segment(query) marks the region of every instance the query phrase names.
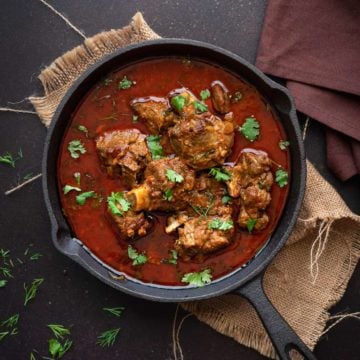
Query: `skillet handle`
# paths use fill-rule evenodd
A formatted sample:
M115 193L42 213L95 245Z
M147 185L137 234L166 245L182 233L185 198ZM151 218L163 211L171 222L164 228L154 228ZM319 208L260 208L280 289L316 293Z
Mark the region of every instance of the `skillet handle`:
M316 360L315 356L278 312L271 303L264 292L262 283L263 275L261 274L234 292L246 298L253 305L261 320L281 360L291 360L289 353L290 350L294 349L300 353L306 360Z

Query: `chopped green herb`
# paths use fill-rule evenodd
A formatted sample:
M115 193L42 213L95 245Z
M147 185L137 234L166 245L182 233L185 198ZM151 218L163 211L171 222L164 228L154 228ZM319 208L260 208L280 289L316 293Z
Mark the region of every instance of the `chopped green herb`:
M211 229L226 231L232 229L233 227L233 221L231 220L222 220L218 218L213 218L208 224L208 228Z
M72 191L75 191L80 192L81 190L80 188L69 185L65 185L63 188L63 192L65 195Z
M116 328L116 329L107 330L98 336L97 344L98 344L103 347L109 347L113 345L120 330L120 328Z
M76 196L76 200L77 204L82 205L84 205L87 199L91 198L95 198L96 196L96 195L95 191L89 191L87 192L83 192Z
M128 255L131 260L133 260L132 264L134 265L132 266L137 266L145 264L148 260L147 255L146 257L145 253L139 254L136 249L129 245L128 248Z
M85 133L86 137L88 137L88 129L83 125L78 125L77 129L82 132Z
M29 173L27 174L23 177L23 181L26 181L30 179L33 175L33 173Z
M8 164L9 165L14 168L15 168L15 164L19 159L23 158L22 150L20 149L17 154L17 158L16 156L14 156L9 152L4 153L4 155L0 156L0 163Z
M0 332L0 341L2 341L9 333L9 331L4 331L6 332Z
M132 118L132 123L138 123L138 120L139 116L137 115L133 115Z
M260 126L256 118L252 117L248 117L243 124L239 129L240 133L248 140L251 142L255 141L258 137L260 133Z
M208 109L207 105L202 102L201 102L197 100L194 101L194 106L196 113L200 113L207 112L208 110Z
M9 250L0 249L0 257L4 258L4 259L8 257L10 252Z
M173 249L170 252L170 256L168 260L168 263L175 265L177 264L178 256L177 251Z
M151 152L152 160L155 160L160 159L164 157L164 154L162 146L160 143L160 136L151 135L146 137L147 144L150 151Z
M236 91L232 96L231 101L232 103L236 103L240 101L242 98L242 93L240 91Z
M284 169L280 168L276 170L275 176L275 180L279 186L280 187L282 188L288 184L288 174Z
M17 325L19 318L20 315L18 314L14 314L6 320L1 323L1 326L9 328L12 328Z
M228 195L224 195L222 198L222 203L225 205L227 205L230 201L231 203L232 197Z
M163 195L163 199L168 200L166 201L171 201L173 198L173 193L172 189L166 189L165 191L164 189Z
M49 327L57 339L63 339L65 335L70 335L70 330L66 328L62 325L56 324L50 324L46 326Z
M212 168L211 170L210 168L209 174L215 177L216 180L220 182L221 181L226 181L230 180L232 176L227 170L218 168Z
M134 83L136 82L129 80L125 75L122 80L119 83L118 88L121 89L127 89L136 84Z
M3 279L1 280L0 281L0 288L2 288L6 286L7 282L7 280Z
M182 175L171 169L167 169L166 172L166 177L167 177L169 181L177 183L182 183L184 181L184 177Z
M83 144L80 140L73 140L69 142L68 147L68 151L69 151L72 158L76 159L80 157L80 154L85 154L86 152L86 150Z
M28 288L24 282L25 297L24 302L24 306L26 306L30 301L31 300L35 298L37 291L40 285L43 283L44 279L42 278L35 278L30 286Z
M18 329L17 328L13 328L10 333L10 335L14 335L18 334Z
M73 175L77 184L80 185L81 177L81 176L80 172L75 172Z
M181 281L185 283L199 287L201 287L208 283L210 283L212 278L211 271L210 269L206 269L200 272L195 272L184 274Z
M32 351L30 354L30 360L36 360L36 358L34 354L33 353Z
M286 149L290 144L290 142L285 140L280 140L278 146L279 144L279 148L282 150L286 150Z
M1 271L3 276L6 277L13 278L12 273L11 275L11 270L9 268L5 267L0 267L0 271Z
M111 194L107 199L108 206L112 213L113 214L119 216L123 216L123 212L125 212L129 211L131 207L131 203L125 199L123 193L121 192L111 192Z
M208 214L213 205L214 201L214 197L212 193L208 192L207 192L204 194L208 197L209 203L210 204L206 207L207 208L196 205L194 206L190 204L190 205L196 213L202 217L207 217Z
M257 222L257 219L250 219L248 220L246 225L247 225L248 232L251 234Z
M205 90L201 90L200 95L202 101L203 99L203 101L207 99L211 96L211 94L209 90L210 89L203 89Z
M186 102L186 98L185 97L181 95L176 95L178 96L174 96L171 100L171 104L178 112L182 112L182 111L184 107Z
M59 359L63 357L67 351L71 348L73 342L67 339L66 339L64 343L62 344L56 339L50 339L49 342L49 351L53 358L54 359Z
M27 256L29 251L29 248L26 248L25 252L24 250L24 256Z
M33 260L38 260L41 256L42 258L42 254L38 253L33 254L30 258L30 260L35 261Z
M126 309L123 307L116 307L112 308L103 308L103 310L117 317L120 317L124 311Z

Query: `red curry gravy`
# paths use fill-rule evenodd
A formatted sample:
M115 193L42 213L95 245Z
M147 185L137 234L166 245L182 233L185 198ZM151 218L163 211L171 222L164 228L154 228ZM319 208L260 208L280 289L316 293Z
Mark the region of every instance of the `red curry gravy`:
M243 148L251 148L266 151L271 159L289 172L289 150L281 150L278 145L280 140L286 140L285 132L270 106L255 88L236 75L220 67L197 60L187 60L175 58L160 58L134 63L114 72L90 89L73 114L63 138L58 160L58 185L63 210L75 236L79 239L99 258L111 267L143 282L167 285L185 285L180 281L185 273L201 271L206 268L210 268L214 280L247 263L267 241L274 230L284 207L288 191L287 186L281 189L275 182L271 191L272 200L267 210L270 220L269 224L264 230L251 234L236 227L235 238L231 245L206 257L204 261L182 261L179 257L176 266L163 261L168 258L177 236L166 234L164 230L168 213L152 213L155 218L155 225L147 236L133 241L121 239L109 220L106 199L112 192L121 191L125 189L120 178L110 178L101 164L95 146L95 137L105 131L135 128L146 134L150 134L148 128L140 121L133 123L133 113L129 105L131 99L149 95L161 97L166 96L171 90L184 86L198 96L201 90L208 89L214 80L219 80L224 83L231 93L240 92L242 96L241 100L231 106L236 124L241 125L246 117L254 116L260 124L260 134L258 139L250 144L237 130L232 153L226 161L230 162L236 159ZM75 200L77 194L74 190L64 196L63 188L66 184L77 186L73 173L81 173L81 191L96 191L97 198L87 200L84 205L78 205ZM128 247L129 243L140 252L146 251L148 262L141 266L134 267L128 256ZM81 140L87 152L76 159L71 157L67 148L70 140ZM124 76L137 83L128 89L119 89L118 84ZM206 102L210 111L214 112L210 98ZM78 129L79 124L85 126L89 132L83 132Z

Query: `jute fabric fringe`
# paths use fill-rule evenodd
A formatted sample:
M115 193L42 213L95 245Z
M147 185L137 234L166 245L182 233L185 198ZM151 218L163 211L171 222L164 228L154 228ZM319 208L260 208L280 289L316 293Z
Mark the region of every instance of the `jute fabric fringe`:
M351 212L332 186L324 180L308 161L308 177L305 199L298 222L286 245L278 255L266 272L264 284L266 293L274 305L310 348L314 347L322 333L329 316L328 309L341 298L360 256L360 218ZM123 46L159 37L147 24L140 13L136 13L130 24L122 29L103 32L85 40L83 44L66 53L41 72L39 78L44 88L44 97L29 97L44 125L49 126L53 115L62 98L73 82L91 65L108 54ZM275 357L275 351L255 312L248 302L239 296L230 294L206 301L181 304L184 308L221 333L229 336L269 357Z

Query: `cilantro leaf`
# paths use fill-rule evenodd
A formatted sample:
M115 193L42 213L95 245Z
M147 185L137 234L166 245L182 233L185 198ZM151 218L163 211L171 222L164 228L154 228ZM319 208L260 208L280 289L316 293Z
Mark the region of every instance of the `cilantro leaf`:
M232 198L230 195L224 195L222 198L222 202L225 206L226 205L230 202L231 202Z
M148 260L147 255L146 257L145 253L139 254L136 249L129 245L128 248L128 257L132 260L133 260L132 264L133 266L137 266L145 264Z
M248 140L251 142L255 141L258 137L260 133L260 126L257 120L253 117L248 117L243 124L239 129L240 133Z
M171 201L173 198L173 193L172 189L167 189L165 190L164 190L163 194L163 198L164 200Z
M129 80L125 75L122 80L119 82L118 87L120 89L127 89L136 84L134 83L136 82Z
M80 154L82 154L86 153L86 150L83 144L80 140L73 140L69 142L68 147L68 151L69 151L72 158L76 159L80 157Z
M199 287L201 287L208 283L210 283L212 278L211 271L210 269L206 269L200 272L195 272L184 274L181 281L185 283Z
M257 222L257 219L250 219L248 220L246 225L249 233L251 234Z
M206 100L207 99L211 96L211 94L209 90L210 89L203 89L205 90L201 90L200 95L202 101Z
M71 191L75 191L80 192L81 190L80 188L69 185L65 185L63 188L63 193L66 195L67 194Z
M84 205L87 199L96 197L96 195L95 191L89 191L87 192L83 192L76 196L76 200L77 204L82 205Z
M9 165L14 168L15 168L15 164L19 159L23 158L22 150L21 149L18 151L18 155L17 157L12 155L10 152L6 152L4 155L0 156L0 163L8 164Z
M179 112L183 112L182 111L184 107L186 102L186 98L182 95L177 95L172 98L170 102L173 107Z
M82 132L85 133L86 137L88 136L88 129L83 125L78 125L77 129Z
M146 137L147 144L150 151L151 152L152 160L155 160L160 159L164 157L164 154L162 146L160 143L160 136L151 135Z
M168 260L168 263L174 265L178 264L177 263L178 257L177 251L173 249L170 252L170 256Z
M53 358L54 359L59 359L63 357L67 351L71 348L73 342L67 339L66 339L64 343L62 344L56 339L50 339L49 342L49 351Z
M166 173L166 177L167 177L169 181L177 183L179 183L183 182L184 178L182 175L171 169L167 169Z
M212 168L211 170L210 168L209 175L210 175L214 176L216 180L220 182L221 181L226 181L230 180L232 176L229 172L224 169L216 168Z
M107 199L108 206L112 213L113 214L119 216L123 216L123 212L125 212L129 211L131 207L131 203L127 200L125 198L122 192L111 192L111 194Z
M197 113L201 113L209 111L208 110L208 106L202 102L198 101L199 100L195 100L194 103L195 112Z
M218 218L213 218L208 224L208 228L210 229L226 231L232 229L233 227L233 221L231 220L222 220Z
M290 142L285 140L280 140L278 146L279 144L279 148L282 150L286 150L286 149L290 144Z
M288 174L284 169L280 168L276 170L275 176L275 180L279 186L280 187L282 188L288 184Z

